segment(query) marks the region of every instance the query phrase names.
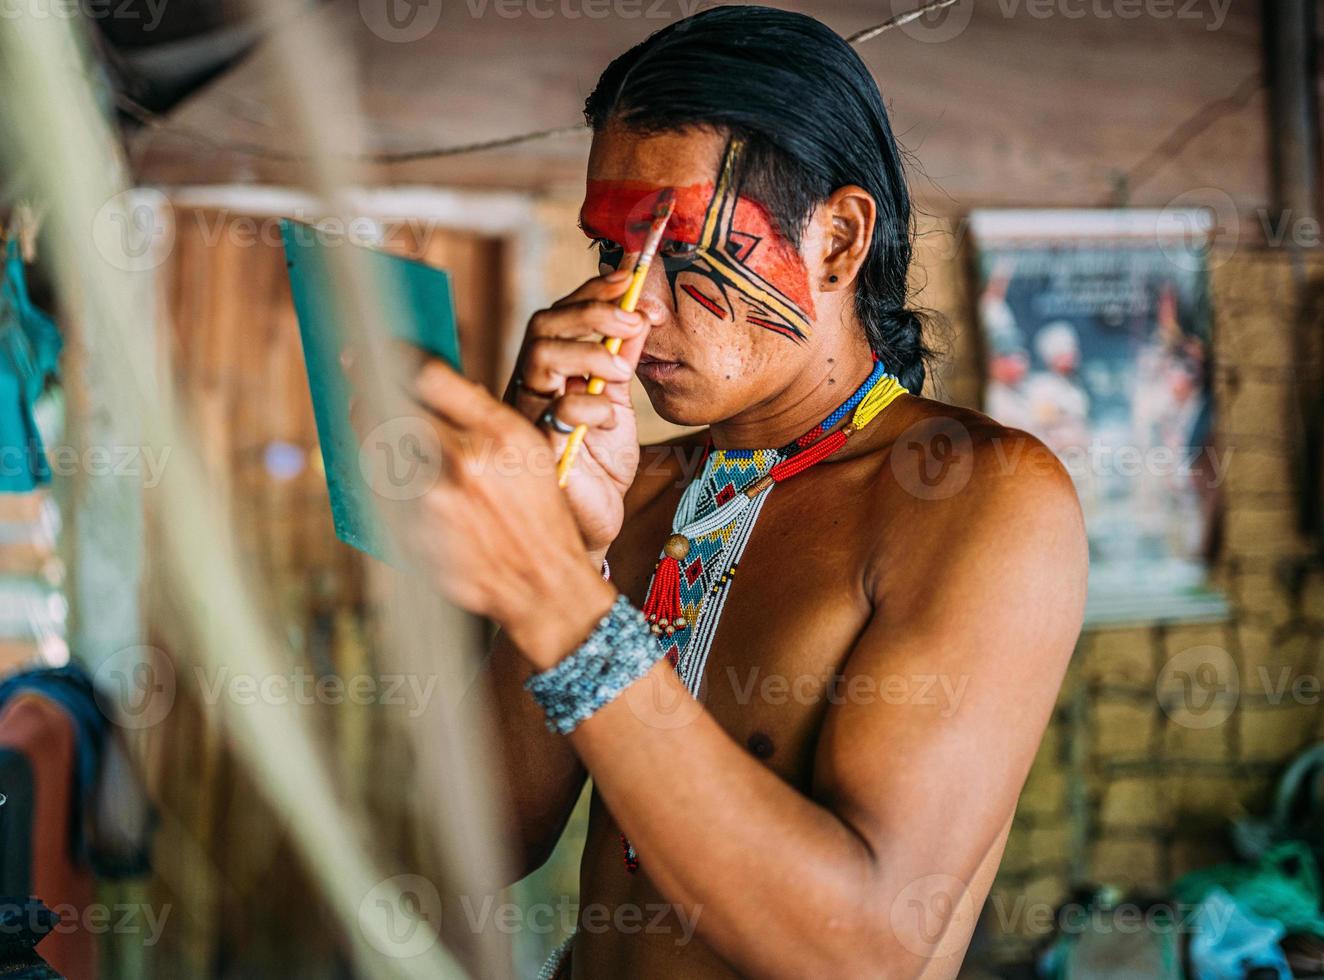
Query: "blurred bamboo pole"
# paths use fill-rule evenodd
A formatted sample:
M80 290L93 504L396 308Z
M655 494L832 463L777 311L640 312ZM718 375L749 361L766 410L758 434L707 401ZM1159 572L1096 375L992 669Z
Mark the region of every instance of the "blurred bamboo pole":
M214 672L224 667L263 677L280 673L278 645L241 577L228 514L213 507L191 440L159 393L151 345L145 339L153 326L134 305L135 277L123 234L97 234L98 229L129 230L124 165L87 79L90 69L70 21L25 9L0 22L7 130L3 150L30 167L36 190L49 208L53 264L65 308L86 311L82 329L99 331L100 362L88 366L120 389L141 421L145 444L173 450L162 481L163 560L185 593L200 667ZM250 706L228 703L217 713L234 747L264 793L290 825L295 842L343 926L361 971L373 976L440 977L463 975L459 965L438 942L403 957L384 910L407 908L397 881L383 877L360 842L368 837L338 800L325 760L297 706L259 703Z
M370 580L383 628L383 652L405 673L417 678L437 677L437 697L427 710L406 720L419 771L414 816L436 848L436 876L443 896L473 898L494 893L510 879L494 797L498 791L489 754L488 715L474 709L481 699L464 699L478 636L473 622L442 600L422 577L370 562ZM341 218L344 228L356 217L346 191L361 182L362 165L353 162L362 141L354 65L348 38L329 29L328 18L294 0L267 0L253 4L254 16L265 17L267 42L277 53L273 101L296 148L303 150L300 167L305 188L323 203L325 216ZM348 248L329 248L342 323L351 343L370 362L362 373L369 388L355 394L367 403L369 417L387 419L405 369L383 325L406 315L395 296L379 288ZM484 978L510 976L510 942L498 932L470 928L447 931L468 963ZM390 518L407 526L410 511L419 502L394 501Z

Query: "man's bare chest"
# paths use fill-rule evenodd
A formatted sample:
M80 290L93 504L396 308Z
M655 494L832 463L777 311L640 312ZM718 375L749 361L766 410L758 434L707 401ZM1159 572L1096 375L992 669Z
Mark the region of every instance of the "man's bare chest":
M702 675L699 699L719 724L738 742L789 781L804 786L809 778L816 734L828 709L848 693L838 672L871 612L864 586L873 535L862 532L859 512L821 500L812 486L775 487L762 510L730 582ZM615 584L637 604L642 605L662 542L670 535L675 493L632 516L610 554Z

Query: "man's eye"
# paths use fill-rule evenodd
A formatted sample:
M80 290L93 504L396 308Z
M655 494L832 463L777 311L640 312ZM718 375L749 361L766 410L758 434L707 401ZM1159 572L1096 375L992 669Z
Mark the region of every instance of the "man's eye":
M693 261L697 256L697 248L695 244L672 240L665 240L661 245L659 250L664 258L682 261Z
M589 248L592 249L596 248L599 252L604 261L609 257L614 257L617 262L623 255L624 250L622 245L612 240L605 238L594 238L590 241Z
M590 242L589 248L598 250L598 270L600 275L605 275L618 269L624 257L624 251L622 246L612 240L604 238L593 238Z

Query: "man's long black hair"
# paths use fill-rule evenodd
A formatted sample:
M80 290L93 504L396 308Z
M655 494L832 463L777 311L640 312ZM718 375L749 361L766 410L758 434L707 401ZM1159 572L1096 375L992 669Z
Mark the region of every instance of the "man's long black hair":
M878 204L871 249L856 282L856 308L874 352L911 392L920 392L930 351L924 341L922 316L907 307L907 276L912 254L913 225L902 160L876 83L852 47L823 23L801 14L759 6L717 6L666 27L612 61L584 105L587 122L596 132L612 121L649 133L703 126L723 130L745 141L738 177L741 191L767 206L782 233L798 247L811 212L837 188L851 184L865 188Z

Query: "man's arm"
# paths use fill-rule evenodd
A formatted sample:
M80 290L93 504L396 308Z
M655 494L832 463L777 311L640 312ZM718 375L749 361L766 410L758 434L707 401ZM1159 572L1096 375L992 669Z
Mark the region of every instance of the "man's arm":
M656 706L690 697L665 661L570 736L610 810L646 861L646 872L666 897L697 917L698 933L740 972L763 976L954 976L1005 837L1018 796L1053 706L1081 621L1087 568L1083 528L1071 482L1044 447L1015 433L1027 446L1010 473L995 450L977 450L975 474L964 492L949 500L924 502L901 539L887 541L892 556L870 585L876 612L844 667L845 702L830 709L819 743L812 798L801 795L734 742L703 709L696 709L678 726L659 717ZM876 692L889 678L931 675L961 694L948 705L894 704L849 697L852 678L867 678Z
M512 830L517 874L522 877L540 868L554 850L587 779L587 772L568 739L548 731L544 712L522 686L535 669L504 631L497 631L478 685L490 700L500 738L500 755L510 809L508 820ZM638 470L626 500L626 512L657 492L656 484L662 481L655 466L684 447L692 449L695 460L703 448L691 434L656 445L642 447ZM605 566L606 553L594 552L588 556L588 565L596 570Z
M498 632L477 685L485 684L500 738L499 755L510 811L507 819L512 829L515 869L520 878L544 864L554 848L586 781L586 772L568 741L548 730L543 712L522 687L533 668L504 633Z

